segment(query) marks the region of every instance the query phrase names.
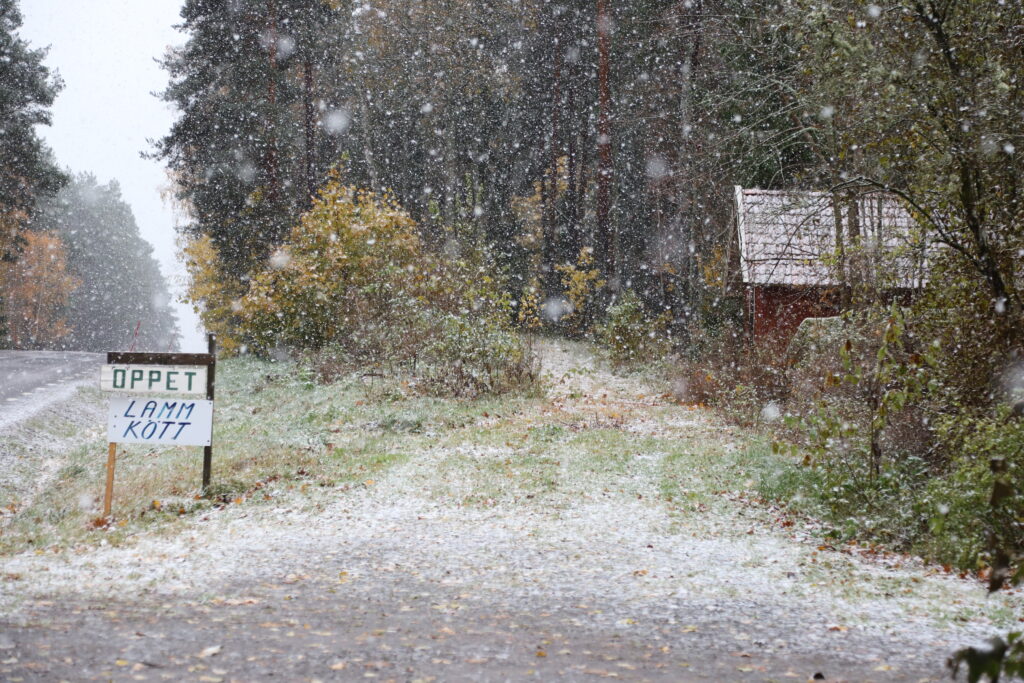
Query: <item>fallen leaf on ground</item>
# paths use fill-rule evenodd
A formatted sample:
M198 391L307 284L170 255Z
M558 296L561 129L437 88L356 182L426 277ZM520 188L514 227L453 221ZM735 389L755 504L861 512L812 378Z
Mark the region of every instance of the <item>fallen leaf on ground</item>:
M220 653L222 649L222 645L216 645L205 648L197 655L201 658L206 658L214 656Z

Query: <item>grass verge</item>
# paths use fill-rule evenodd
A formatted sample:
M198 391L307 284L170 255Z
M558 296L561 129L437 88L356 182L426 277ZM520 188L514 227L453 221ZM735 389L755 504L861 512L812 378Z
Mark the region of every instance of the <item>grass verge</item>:
M400 382L354 376L326 385L315 382L310 372L297 363L238 358L219 362L212 481L205 496L201 490L202 449L198 447L154 448L136 445L118 446L113 520L100 521L107 449L103 422L105 397L95 390L83 390L75 397L73 408L96 423L93 429L59 420L37 421L27 424L1 445L19 455L28 448L48 450L48 458L60 462L55 475L24 508L17 505L0 532L0 554L105 543L116 546L142 530L173 529L178 522L226 505L266 503L291 491L339 491L367 485L418 452L437 446L449 431L468 429L495 414L511 412L532 399L528 396L483 397L475 400L422 397L406 391Z

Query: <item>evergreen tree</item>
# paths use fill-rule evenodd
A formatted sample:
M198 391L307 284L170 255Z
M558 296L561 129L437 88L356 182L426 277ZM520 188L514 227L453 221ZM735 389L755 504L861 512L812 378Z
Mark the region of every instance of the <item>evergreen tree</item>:
M320 151L314 128L320 113L317 79L312 70L330 61L318 38L330 34L330 20L339 13L319 0L189 0L182 9L183 27L191 36L186 45L164 62L172 81L162 97L182 111L170 134L158 142L156 156L165 159L175 175L179 197L190 207L194 222L187 229L192 235L209 234L229 271L240 279L253 269L281 239L296 216L309 205L310 188L318 185L330 162L322 161L332 155Z
M166 282L152 253L152 248L141 236L130 208L123 200L117 183L100 184L91 174L79 174L52 200L44 204L32 227L58 236L66 246L68 269L80 285L71 293L65 318L70 331L63 343L68 348L90 351L124 350L134 344L137 350L166 351L176 349L179 333Z
M0 208L5 212L15 210L31 212L37 197L53 194L64 183L64 176L54 164L51 154L35 132L35 126L50 123L51 117L49 108L61 86L59 79L53 76L43 62L46 50L32 48L16 34L21 25L21 16L15 0L0 0L0 124Z
M22 19L16 0L0 0L0 283L7 278L25 243L20 233L38 198L54 194L66 180L53 161L51 153L35 132L35 126L50 123L49 108L61 86L60 81L43 64L45 50L31 48L18 34ZM5 309L4 292L0 291L0 336L4 336L5 328L3 313Z

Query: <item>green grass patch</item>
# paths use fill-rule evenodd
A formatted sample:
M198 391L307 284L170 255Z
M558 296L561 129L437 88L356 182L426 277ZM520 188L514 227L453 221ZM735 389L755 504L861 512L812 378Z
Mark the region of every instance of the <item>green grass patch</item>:
M327 385L317 383L299 364L242 357L218 363L218 397L216 403L212 481L205 495L201 490L202 449L198 447L155 448L133 445L118 447L113 522L100 532L96 528L101 511L107 451L103 421L106 397L94 390L82 391L77 399L97 423L84 432L83 425L50 420L29 422L2 445L15 461L28 460L29 450L50 442L61 462L56 474L30 505L19 511L0 532L0 554L102 541L115 546L141 531L174 527L174 520L190 518L224 505L263 505L288 492L346 488L383 477L387 471L454 434L459 441L488 432L475 424L499 414L512 414L534 398L513 396L472 400L409 396L398 382L375 378L373 387L356 375ZM523 488L544 485L542 476L535 482L524 473L538 463L516 463L523 474ZM17 492L7 491L8 503L16 502Z
M753 438L736 449L726 449L722 445L698 441L677 445L662 462L659 475L661 496L672 502L694 505L713 505L721 500L720 493L735 493L784 505L793 512L817 517L826 511L816 493L820 488L821 477L817 471L803 466L793 459L773 452L769 441Z
M557 490L559 485L559 461L547 455L538 456L507 450L474 449L447 452L433 465L437 475L431 495L441 501L463 505L484 507L543 497Z

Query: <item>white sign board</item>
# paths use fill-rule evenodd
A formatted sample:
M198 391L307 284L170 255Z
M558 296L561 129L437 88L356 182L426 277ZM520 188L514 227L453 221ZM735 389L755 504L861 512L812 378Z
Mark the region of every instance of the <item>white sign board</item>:
M210 446L212 436L213 402L208 400L157 399L135 398L114 398L110 400L108 416L108 443L141 443L148 444Z
M207 386L207 367L203 365L112 365L108 364L101 367L100 388L105 391L120 391L138 393L171 393L187 395L205 395Z

